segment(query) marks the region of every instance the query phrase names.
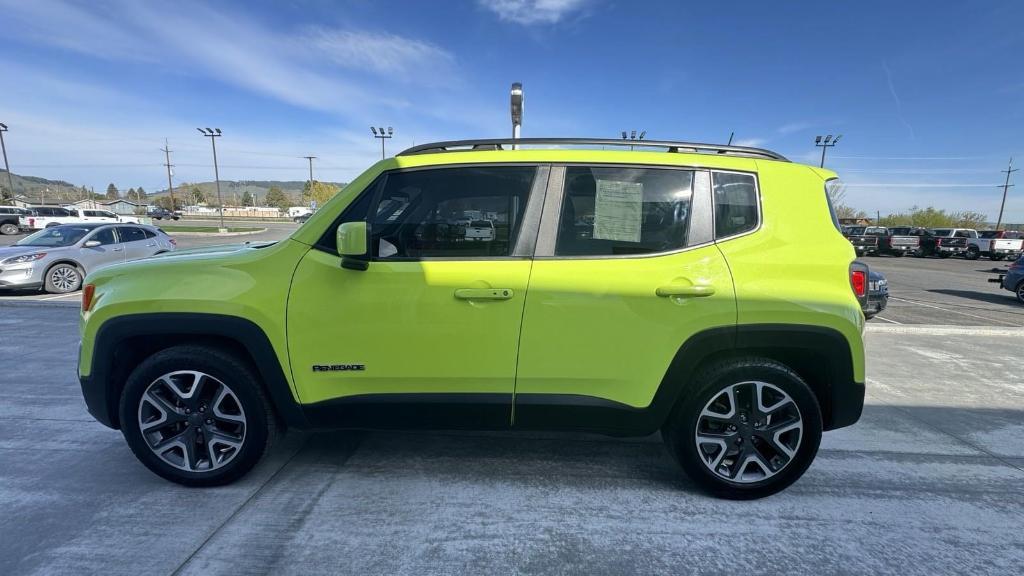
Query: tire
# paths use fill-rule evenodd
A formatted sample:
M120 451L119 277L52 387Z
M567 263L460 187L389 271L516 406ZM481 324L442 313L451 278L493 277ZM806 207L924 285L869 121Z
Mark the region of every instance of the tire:
M997 254L998 253L991 253L989 257L993 261L1001 261L1005 259L1006 255L1001 253Z
M0 227L0 234L7 235L14 235L19 233L20 229L17 224L9 223L3 223Z
M169 481L188 486L214 486L228 484L245 475L259 462L276 433L275 418L257 375L248 362L215 347L180 345L157 352L138 365L129 376L120 400L119 412L122 432L133 453L151 471ZM149 426L145 435L142 431L143 422ZM211 455L210 444L216 447Z
M709 493L728 499L753 499L768 496L786 488L802 476L814 459L821 440L822 420L819 404L813 392L795 372L775 361L761 358L742 358L724 362L703 370L693 380L696 389L681 399L663 429L663 436L670 451L690 478ZM739 412L731 405L733 431L723 429L719 451L715 442L704 443L698 448L698 426L724 426L727 420L708 415L724 410L716 402L738 397ZM770 422L773 417L786 418L781 430L774 433L774 445L785 443L791 455L773 447L772 443L763 439L770 432ZM756 390L762 390L761 405L776 406L766 421L758 411L743 410L752 406ZM794 415L802 428L786 431ZM763 479L754 470L751 478L746 476L755 463ZM729 468L730 460L735 468L731 474L719 472ZM729 454L747 447L753 448L746 453ZM732 389L739 390L731 395L726 392Z
M980 256L980 251L978 247L973 245L968 247L967 251L964 254L965 259L970 260L977 260Z
M893 257L900 258L904 256L904 252L900 250L896 250L898 251L894 251L891 253Z
M44 279L44 288L46 292L56 294L62 294L74 292L81 288L84 275L83 271L75 265L70 263L58 263L47 270Z
M913 250L912 255L915 257L920 258L924 258L926 255L923 249L918 249L914 251Z
M1024 281L1021 281L1017 286L1015 290L1015 294L1018 301L1022 304L1024 304Z
M939 252L936 254L940 257L939 258L945 259L950 257L951 255L950 253L946 252Z

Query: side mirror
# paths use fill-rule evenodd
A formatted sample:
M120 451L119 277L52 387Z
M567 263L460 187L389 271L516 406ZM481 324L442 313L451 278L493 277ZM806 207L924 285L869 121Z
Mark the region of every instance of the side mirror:
M341 258L341 266L348 269L359 270L364 270L368 268L369 262L364 258L367 254L367 241L368 231L366 222L358 221L341 223L336 230L336 247Z
M97 240L88 240L82 245L87 248L91 248L96 247L101 245L101 242Z

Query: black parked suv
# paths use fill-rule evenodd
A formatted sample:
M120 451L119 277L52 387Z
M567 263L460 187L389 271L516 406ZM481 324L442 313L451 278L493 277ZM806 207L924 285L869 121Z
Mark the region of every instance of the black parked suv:
M149 212L149 216L157 220L166 219L176 220L180 219L181 215L178 211L171 211L161 207L157 207Z
M0 234L7 235L19 234L20 230L19 217L30 214L28 210L19 207L9 206L0 206Z

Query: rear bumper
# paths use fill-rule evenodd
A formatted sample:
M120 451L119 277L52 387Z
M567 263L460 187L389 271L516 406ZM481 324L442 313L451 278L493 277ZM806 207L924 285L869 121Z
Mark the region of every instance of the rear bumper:
M96 420L108 427L115 429L117 428L107 397L107 392L105 383L94 378L80 376L79 379L83 395L89 414L93 416Z
M832 430L849 426L857 422L862 415L865 395L865 384L853 381L833 386L831 397L831 418L827 425L825 430Z

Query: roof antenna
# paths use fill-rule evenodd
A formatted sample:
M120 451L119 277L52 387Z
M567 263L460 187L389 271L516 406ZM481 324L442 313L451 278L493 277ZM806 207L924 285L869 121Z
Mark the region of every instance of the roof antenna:
M732 145L733 138L734 136L734 132L730 132L730 137L729 137L727 145Z

